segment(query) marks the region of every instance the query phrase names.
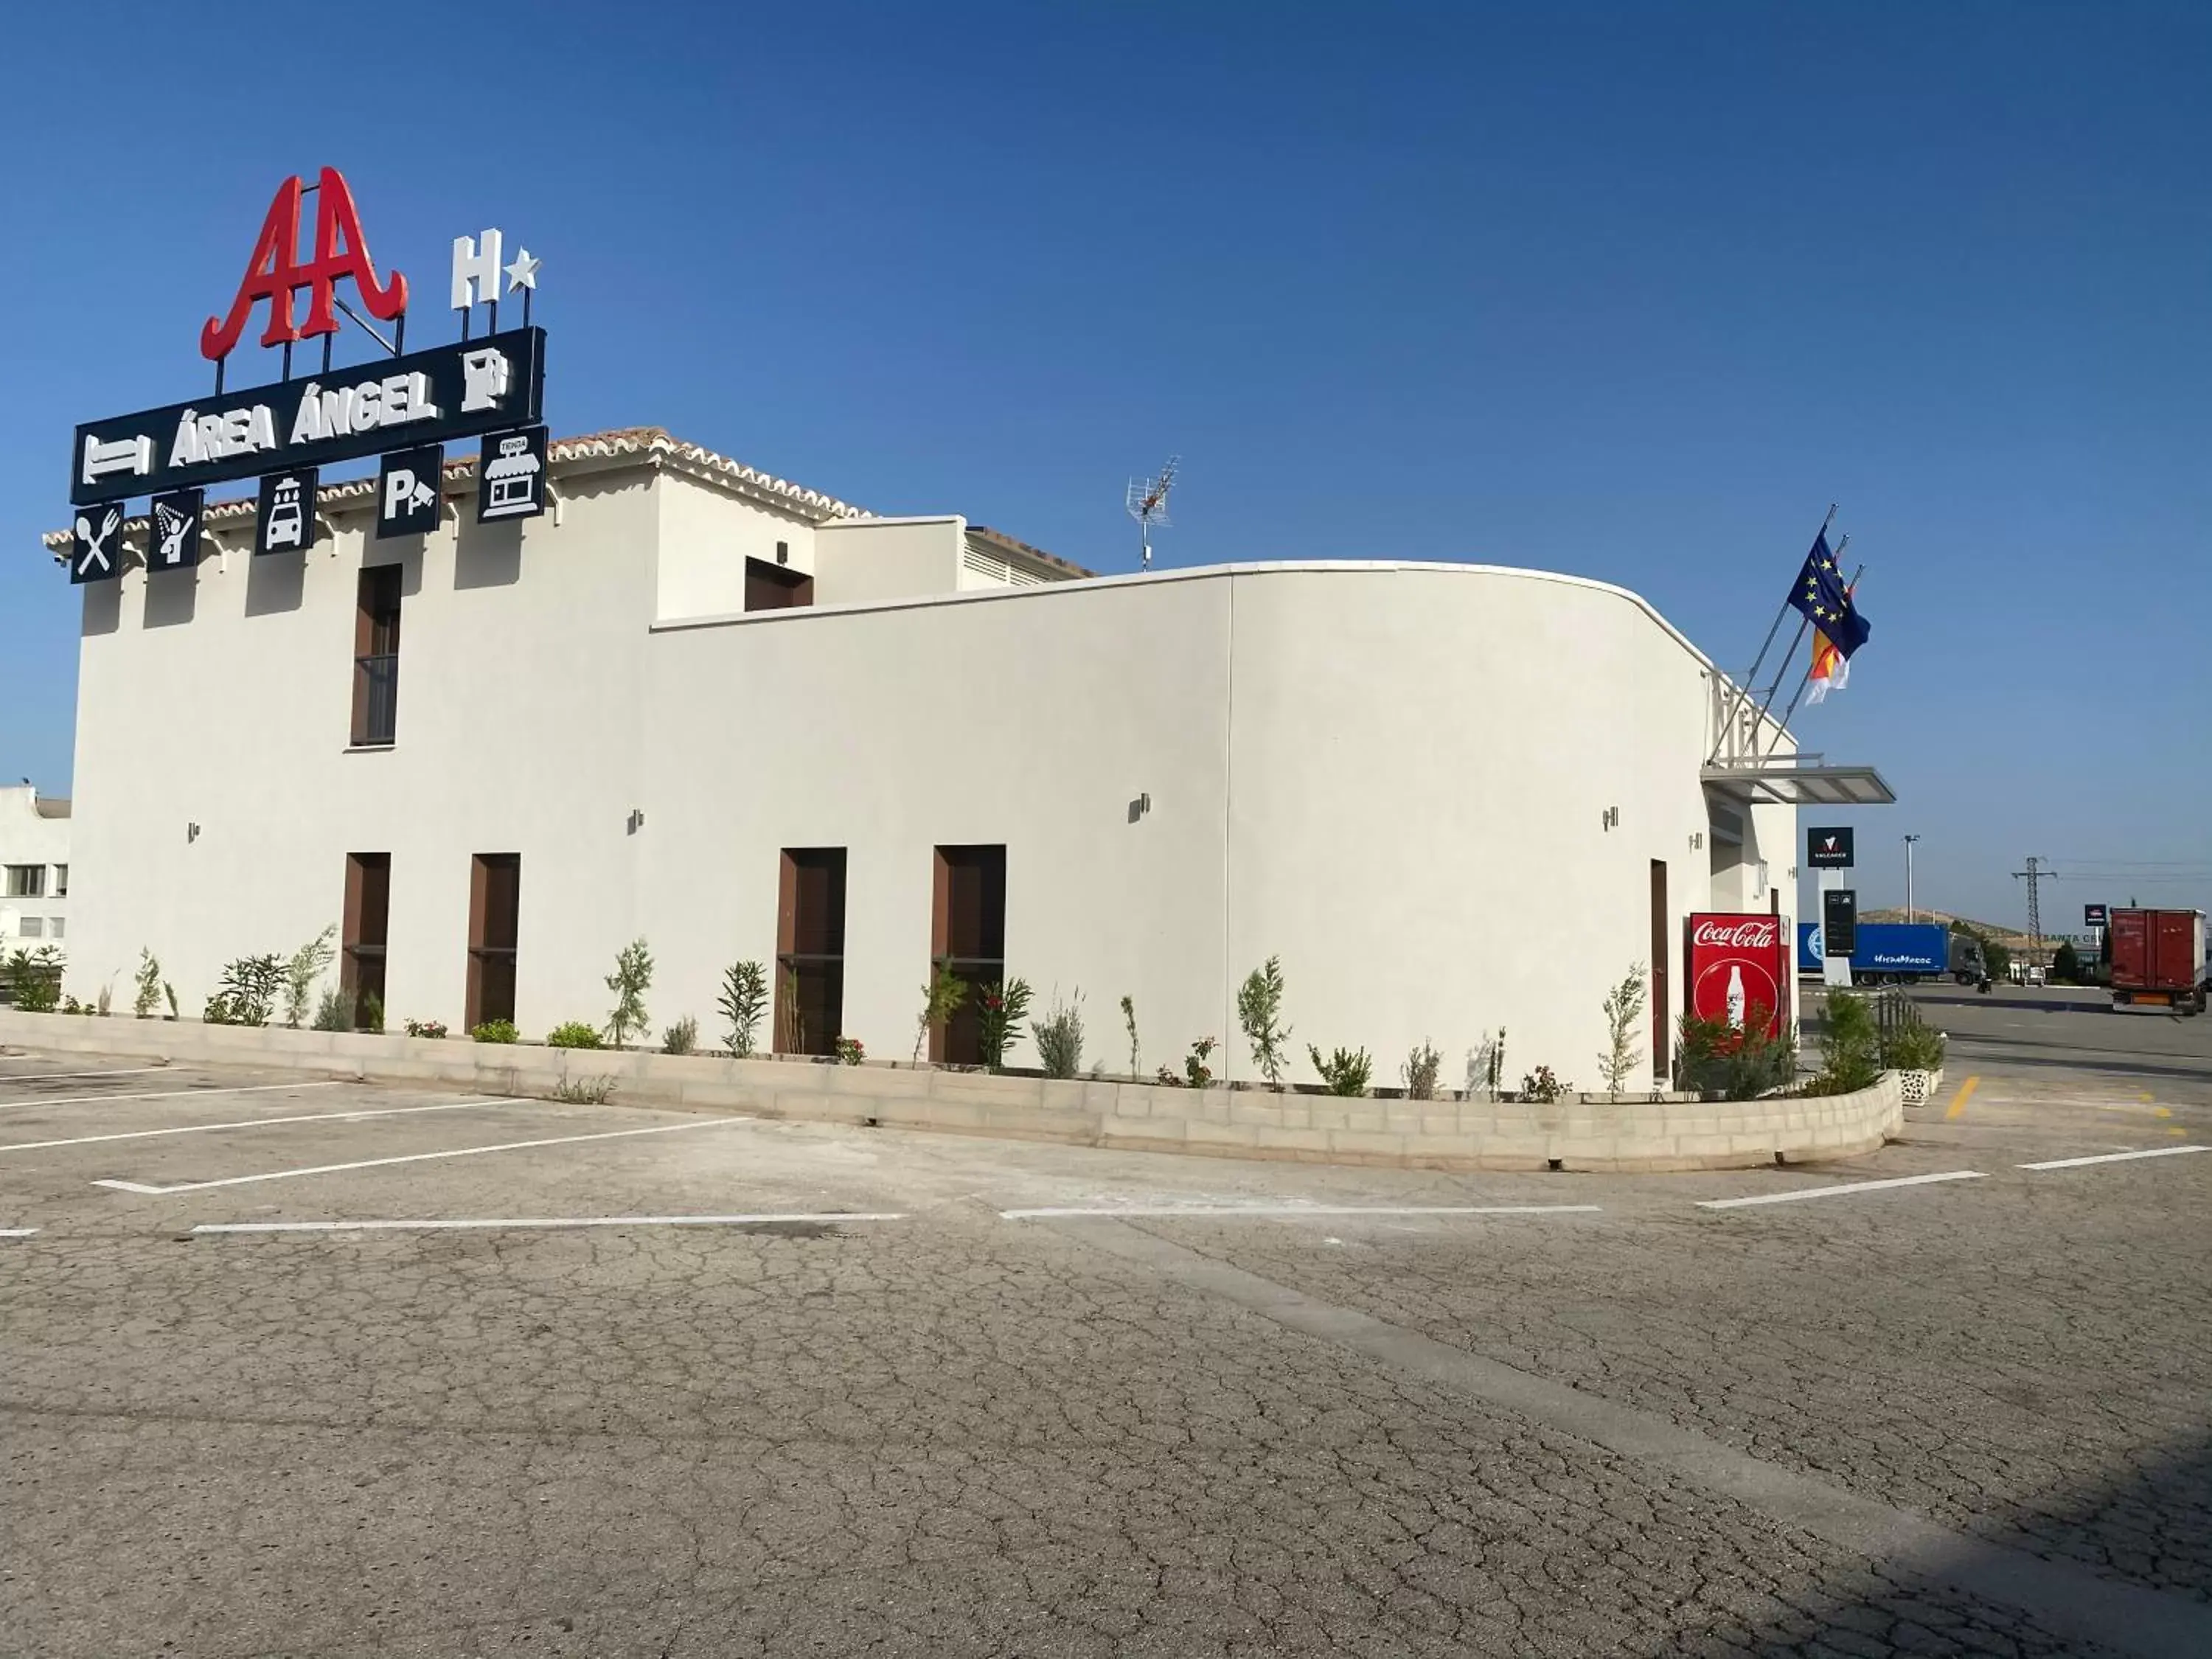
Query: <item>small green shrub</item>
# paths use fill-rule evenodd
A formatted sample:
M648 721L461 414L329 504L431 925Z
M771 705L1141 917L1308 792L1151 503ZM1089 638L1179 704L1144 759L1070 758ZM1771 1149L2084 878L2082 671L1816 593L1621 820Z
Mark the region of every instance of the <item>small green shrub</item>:
M728 1026L727 1043L732 1055L740 1059L750 1057L755 1050L757 1029L769 1007L769 994L763 965L757 961L743 961L732 964L725 972L718 1007Z
M931 978L922 987L925 1000L920 1014L913 1057L918 1065L932 1032L940 1030L964 1002L968 987L953 970L948 959L933 963ZM794 975L791 1000L795 1007L796 992Z
M335 959L337 924L330 924L312 940L298 949L283 968L287 1024L296 1030L305 1019L313 983Z
M596 1027L583 1022L571 1021L557 1026L546 1037L546 1046L557 1048L580 1049L597 1049L603 1047L600 1033Z
M1519 1092L1521 1101L1540 1103L1555 1103L1571 1090L1571 1085L1561 1081L1547 1065L1540 1065L1534 1072L1524 1074Z
M18 948L8 960L8 976L12 986L15 1006L21 1012L52 1012L60 1003L63 963L60 951L49 944L33 951Z
M367 1033L381 1034L385 1031L385 1011L380 998L372 991L360 994L356 1012L358 1029Z
M1607 1093L1618 1095L1644 1060L1644 1050L1635 1038L1647 1005L1647 990L1644 966L1641 963L1634 963L1622 981L1609 989L1601 1005L1608 1032L1608 1048L1597 1057Z
M141 963L135 976L134 1014L137 1018L144 1019L153 1017L160 1004L163 983L159 963L149 949L142 948Z
M1407 1098L1416 1100L1430 1100L1435 1098L1441 1066L1441 1054L1426 1040L1412 1048L1401 1070Z
M1023 1025L1034 994L1026 981L1019 978L986 985L981 989L980 1005L981 1049L984 1066L991 1073L1001 1071L1007 1051L1021 1039Z
M1207 1062L1218 1041L1209 1037L1194 1042L1183 1061L1184 1077L1178 1079L1164 1065L1158 1069L1156 1082L1167 1086L1185 1086L1201 1090L1212 1083L1213 1073Z
M1755 1003L1747 1009L1744 1030L1733 1029L1724 1018L1703 1018L1686 1014L1678 1020L1674 1071L1674 1086L1709 1099L1749 1101L1790 1085L1796 1077L1798 1041L1795 1027L1785 1027L1769 1036L1770 1011Z
M353 997L339 988L331 988L323 993L313 1021L313 1029L319 1031L338 1032L353 1030L355 1006Z
M616 1080L609 1075L585 1079L562 1079L555 1085L552 1098L565 1103L605 1104L611 1099L616 1091Z
M1821 1045L1822 1067L1815 1085L1816 1091L1824 1094L1848 1093L1873 1085L1882 1070L1881 1036L1872 1010L1863 997L1834 990L1826 996Z
M1287 1061L1286 1049L1291 1030L1280 1020L1285 986L1279 957L1273 956L1249 975L1237 993L1237 1009L1241 1030L1249 1042L1253 1061L1271 1085L1279 1089Z
M519 1030L511 1020L501 1018L480 1023L469 1033L474 1041L480 1043L514 1044L519 1041Z
M167 1009L167 1019L173 1021L179 1018L179 1002L173 985L164 979L161 983L161 990Z
M1932 1071L1942 1068L1948 1041L1943 1034L1928 1025L1916 1004L1899 997L1903 1012L1902 1020L1881 1033L1881 1064L1885 1069Z
M1371 1057L1366 1049L1350 1050L1339 1047L1325 1058L1316 1046L1309 1044L1309 1056L1315 1069L1321 1077L1327 1092L1333 1096L1352 1097L1364 1096L1368 1091L1371 1076Z
M616 994L617 1003L609 1018L608 1030L616 1048L624 1048L629 1034L649 1032L649 1021L643 995L651 984L655 965L645 939L639 938L619 951L615 970L604 981L608 989Z
M1055 997L1050 1012L1034 1024L1033 1033L1043 1071L1049 1079L1073 1079L1081 1069L1084 1043L1081 993L1079 987L1071 1003L1062 1005Z
M206 998L202 1018L204 1024L226 1025L241 1024L234 1016L229 999L222 993L217 992Z
M665 1030L663 1035L662 1053L674 1055L688 1055L696 1052L697 1038L697 1020L688 1014Z
M1121 1000L1121 1010L1123 1015L1129 1043L1130 1060L1129 1075L1133 1078L1141 1078L1141 1053L1133 996L1124 994Z
M234 959L225 966L220 981L220 994L226 1000L230 1018L226 1023L256 1027L267 1026L274 1011L276 1000L286 989L288 975L287 963L272 953Z
M860 1039L841 1036L836 1041L836 1051L838 1060L843 1065L855 1066L864 1064L866 1057L864 1044Z
M404 1028L407 1036L441 1039L448 1036L448 1028L443 1022L434 1020L419 1020L410 1018L404 1022Z

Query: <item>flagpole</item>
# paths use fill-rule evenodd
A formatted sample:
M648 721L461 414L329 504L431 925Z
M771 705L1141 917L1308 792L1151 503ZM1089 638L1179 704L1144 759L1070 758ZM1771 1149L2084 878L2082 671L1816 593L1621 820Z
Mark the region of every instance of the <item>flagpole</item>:
M1788 720L1791 718L1810 681L1814 664L1810 660L1798 687L1780 722L1778 726L1773 741L1765 752L1770 757L1778 750L1782 737L1786 732ZM1846 592L1855 590L1866 568L1863 562L1855 571Z
M1787 598L1778 610L1751 670L1734 688L1728 710L1717 733L1714 748L1709 759L1717 758L1721 746L1741 707L1756 695L1756 681L1783 620L1792 607ZM1838 507L1832 501L1816 536L1816 544L1831 526ZM1794 639L1790 653L1793 653L1796 644ZM1778 670L1778 684L1782 671Z

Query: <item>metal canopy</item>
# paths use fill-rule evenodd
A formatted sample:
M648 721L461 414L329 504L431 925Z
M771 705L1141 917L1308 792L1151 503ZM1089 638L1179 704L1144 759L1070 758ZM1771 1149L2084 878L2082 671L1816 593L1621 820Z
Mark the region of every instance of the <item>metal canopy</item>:
M1820 764L1819 756L1776 756L1746 763L1710 765L1702 769L1703 784L1720 794L1746 804L1852 806L1893 804L1897 797L1873 766Z

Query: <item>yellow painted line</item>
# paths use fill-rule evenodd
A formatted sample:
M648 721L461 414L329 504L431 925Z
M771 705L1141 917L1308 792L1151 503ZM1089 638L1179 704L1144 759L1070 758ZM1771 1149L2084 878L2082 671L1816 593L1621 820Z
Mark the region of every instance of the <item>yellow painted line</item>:
M2138 1099L2144 1103L2151 1103L2154 1097L2152 1092L2147 1091L2139 1093Z
M2162 1119L2170 1118L2172 1115L2169 1109L2163 1107L2157 1107L2153 1109L2152 1115Z
M1978 1085L1979 1080L1978 1074L1966 1078L1960 1087L1946 1115L1948 1120L1955 1120L1962 1115L1970 1098Z

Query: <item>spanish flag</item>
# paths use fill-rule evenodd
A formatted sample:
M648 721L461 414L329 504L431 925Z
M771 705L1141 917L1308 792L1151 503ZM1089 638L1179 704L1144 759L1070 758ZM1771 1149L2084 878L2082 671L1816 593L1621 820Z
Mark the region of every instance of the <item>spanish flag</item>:
M1823 632L1815 629L1809 689L1807 699L1808 705L1821 702L1832 689L1840 690L1847 685L1850 666L1849 661Z

